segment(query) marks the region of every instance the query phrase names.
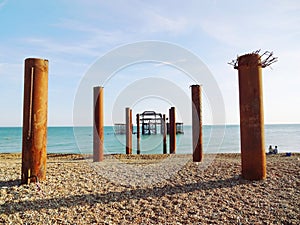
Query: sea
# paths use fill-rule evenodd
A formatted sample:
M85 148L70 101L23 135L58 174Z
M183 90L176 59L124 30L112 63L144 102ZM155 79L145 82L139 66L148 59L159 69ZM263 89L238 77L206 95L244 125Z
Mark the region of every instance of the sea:
M89 154L93 152L93 127L48 127L47 138L47 153L66 153ZM240 129L239 125L228 125L224 126L216 125L204 125L202 130L203 134L203 149L204 153L240 153ZM268 152L269 145L278 146L279 152L296 152L300 153L300 124L276 125L265 125L265 148ZM22 127L0 127L0 153L18 153L22 152ZM104 154L121 154L125 153L125 135L119 135L115 134L114 126L104 126ZM163 138L161 134L155 135L141 135L141 154L159 154L163 152ZM184 126L183 130L185 134L176 134L176 154L188 154L192 153L192 126ZM133 154L136 154L137 139L135 134L133 134ZM169 148L169 141L167 136L167 145ZM135 132L136 127L132 128Z

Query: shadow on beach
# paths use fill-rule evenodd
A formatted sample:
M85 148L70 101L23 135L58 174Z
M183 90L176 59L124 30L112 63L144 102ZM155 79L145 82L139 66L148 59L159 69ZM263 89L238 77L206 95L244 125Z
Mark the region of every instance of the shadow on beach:
M75 205L88 205L92 206L97 203L104 204L108 204L113 202L117 202L133 200L146 199L150 197L153 198L160 198L167 195L173 195L185 193L189 193L198 190L208 190L222 188L228 188L241 184L241 179L237 176L222 180L215 180L202 182L192 183L184 185L166 185L162 187L144 188L137 189L133 190L132 189L119 192L110 192L102 194L96 194L98 193L91 194L75 195L67 197L57 198L52 198L33 200L35 201L28 200L17 202L7 202L1 207L5 208L5 214L9 214L19 212L25 210L23 209L30 210L53 209L64 207L71 207ZM18 185L20 181L16 180L17 181L5 182L0 181L0 187L11 185Z
M21 183L21 179L15 179L17 180L2 181L0 181L0 188L11 187L15 186L19 186Z

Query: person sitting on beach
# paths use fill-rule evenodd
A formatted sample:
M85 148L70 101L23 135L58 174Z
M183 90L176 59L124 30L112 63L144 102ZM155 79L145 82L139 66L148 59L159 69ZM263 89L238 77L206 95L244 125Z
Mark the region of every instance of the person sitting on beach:
M277 154L278 153L278 149L276 145L275 148L273 151L274 154Z
M269 150L268 154L273 154L274 152L273 147L272 149L272 145L269 146Z

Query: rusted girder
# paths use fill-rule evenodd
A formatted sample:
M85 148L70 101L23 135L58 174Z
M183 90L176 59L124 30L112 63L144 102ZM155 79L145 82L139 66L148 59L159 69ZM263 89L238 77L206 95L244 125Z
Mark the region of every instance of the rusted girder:
M94 162L98 162L103 161L104 157L104 122L103 93L103 87L94 87L94 114L93 135L93 160Z
M21 183L26 184L40 180L46 180L46 166L47 152L46 148L47 142L47 125L48 91L48 60L35 58L29 58L25 60L24 83L23 124L22 145L22 164Z
M262 79L262 68L259 55L255 53L240 56L238 59L238 66L237 64L239 79L239 90L240 112L240 124L241 146L242 170L242 177L249 180L260 180L266 178L266 158L264 146L264 121L263 102Z
M163 114L163 124L162 122L163 130L163 154L167 154L167 141L166 137L167 133L166 120L166 116L167 115Z
M203 157L202 133L202 112L201 91L201 86L199 85L193 85L191 86L192 104L192 132L193 152L193 161L196 162L201 162Z
M138 113L136 116L137 130L137 154L140 154L140 116Z
M126 154L132 154L132 117L131 119L132 115L132 111L128 106L125 110L126 122Z
M171 107L169 110L169 134L170 150L170 154L175 154L176 152L176 126L175 111L175 107Z

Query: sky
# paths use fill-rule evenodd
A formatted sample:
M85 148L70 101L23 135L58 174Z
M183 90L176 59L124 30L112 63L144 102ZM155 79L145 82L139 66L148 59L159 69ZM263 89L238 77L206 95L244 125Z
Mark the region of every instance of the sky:
M228 63L240 55L258 50L265 51L272 51L279 61L263 69L263 90L264 116L266 124L281 124L300 123L300 65L300 2L296 0L234 1L209 0L181 1L146 1L130 0L126 1L76 0L43 1L33 0L24 1L10 0L0 0L0 99L1 109L0 126L22 126L22 120L24 84L24 59L33 57L49 59L48 114L48 126L74 126L73 115L81 111L81 125L92 125L92 88L84 101L91 103L87 108L76 107L79 90L91 68L111 52L130 44L151 41L155 41L177 46L195 55L210 71L221 93L225 109L225 124L239 124L239 107L238 74ZM183 92L188 101L180 99L189 105L190 85L196 83L187 73L174 65L173 58L162 62L149 59L121 66L114 71L104 85L104 91L105 125L124 122L125 109L116 107L117 103L126 98L126 94L131 87L136 87L136 99L128 107L133 108L133 114L140 113L145 110L155 110L167 114L169 108L177 103L165 96L157 94L139 95L142 91L139 82L148 82L150 86L155 86L161 81L176 86L174 94ZM213 95L203 85L203 119L205 124L215 124L214 114L220 113L212 105ZM184 110L179 108L176 118L186 124L190 124L191 107L187 106ZM165 53L162 51L156 50L154 59ZM130 51L123 58L133 57ZM177 58L187 62L188 58ZM107 61L107 66L113 62ZM198 83L202 83L201 78Z

